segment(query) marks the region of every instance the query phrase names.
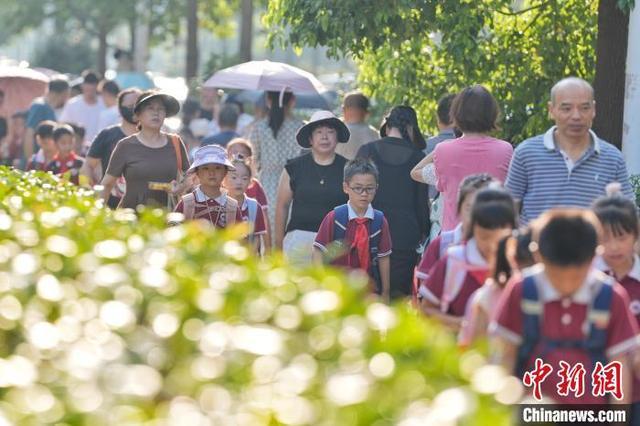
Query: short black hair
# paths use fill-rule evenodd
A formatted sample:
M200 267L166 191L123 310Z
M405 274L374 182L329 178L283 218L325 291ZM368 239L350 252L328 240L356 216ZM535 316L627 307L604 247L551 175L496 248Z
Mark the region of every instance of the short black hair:
M369 108L369 104L370 104L369 100L362 92L358 91L351 91L345 95L343 102L343 107L348 108L356 108L366 112Z
M463 204L467 198L470 195L496 181L492 176L486 173L479 174L470 175L464 178L460 184L458 189L457 210L458 215L461 210Z
M70 87L68 80L66 78L58 77L59 78L54 78L50 80L48 84L48 88L49 92L60 93L67 91Z
M630 200L619 194L610 195L598 198L594 203L592 209L598 218L603 227L610 229L615 236L620 236L626 233L631 233L637 238L640 232L639 227L638 213L636 205Z
M475 226L487 229L498 229L506 227L510 227L514 229L517 227L517 211L515 202L509 192L502 188L493 188L489 187L481 190L476 194L472 208L470 225L465 238L470 239L473 235L473 230Z
M231 127L235 128L237 126L238 120L240 113L238 106L232 103L226 103L221 106L218 116L218 123L220 127Z
M105 92L117 97L120 91L120 88L118 84L113 80L104 80L101 82L101 86L100 88L101 92Z
M472 132L487 133L492 131L498 129L497 122L499 115L499 107L497 102L490 92L483 85L475 85L463 89L452 101L450 113L451 118L456 127L463 132Z
M28 111L18 111L14 113L13 113L11 117L12 118L17 118L21 119L26 120L28 116Z
M349 183L354 176L360 174L368 174L374 176L376 183L378 182L379 174L378 170L375 164L369 160L365 158L357 158L347 162L344 168L344 182Z
M438 102L437 109L437 113L438 119L442 124L449 125L453 122L450 114L451 106L452 102L456 95L454 94L448 94L441 97Z
M40 123L37 127L35 131L35 135L41 138L52 138L54 130L57 126L56 122L49 120L45 120Z
M581 266L591 262L596 253L600 231L600 225L595 214L589 210L574 208L567 209L552 209L543 214L534 224L534 242L538 245L538 250L544 261L557 266Z
M93 70L89 69L85 70L81 73L82 80L82 83L89 84L95 84L97 85L100 81L100 77L98 73Z
M66 124L72 128L75 136L79 137L84 138L85 134L86 134L86 130L84 126L73 123L63 123Z
M65 135L69 135L73 137L75 133L73 128L68 124L59 124L53 131L52 138L57 142L61 137Z

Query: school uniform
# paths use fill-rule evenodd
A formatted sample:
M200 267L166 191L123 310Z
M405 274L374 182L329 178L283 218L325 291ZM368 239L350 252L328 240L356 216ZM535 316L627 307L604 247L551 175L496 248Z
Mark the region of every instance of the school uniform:
M363 217L359 218L349 203L347 203L348 213L348 220L345 232L345 239L343 245L345 252L332 259L330 263L335 266L340 266L352 269L362 269L361 258L370 256L370 252L364 253L360 253L354 243L358 226L358 219L363 219L367 227L367 240L371 237L369 231L369 227L374 218L374 211L373 206L369 205ZM334 242L335 210L331 210L325 217L321 223L313 245L324 253L330 253L331 243ZM391 237L387 220L383 217L377 256L379 258L390 256L392 252L392 248Z
M627 291L629 298L629 309L635 318L640 329L640 257L635 254L633 266L626 276L616 281ZM640 380L637 374L633 374L633 397L632 401L635 403L640 402ZM608 275L613 276L613 273L608 266L602 257L597 257L594 263L594 266Z
M612 286L609 308L604 313L596 312L591 317L594 325L601 330L606 330L606 342L603 346L606 362L621 355L637 350L639 345L638 326L629 309L629 298L623 287L615 282L612 278L593 268L580 288L572 296L564 297L552 286L544 272L544 266L540 264L524 270L522 279L511 283L505 288L496 313L490 327L490 332L505 339L520 349L529 341L522 337L528 338L524 331L524 309L531 311L531 302L524 299L525 285L527 281L535 284L541 309L538 313L539 331L539 339L522 363L518 374L535 369L535 358L540 358L553 368L553 372L547 376L541 385L542 394L562 404L606 404L608 400L607 396L593 396L591 389L591 376L594 366L594 357L582 347L567 345L568 342L583 342L587 339L591 322L587 320L596 297L602 290L602 286ZM585 393L578 398L570 391L567 396L558 395L557 386L561 379L557 372L561 370L560 361L566 361L571 367L581 362L586 371L585 378ZM564 343L562 347L557 342Z
M456 228L450 231L444 231L433 240L429 244L423 254L415 272L415 278L422 281L427 280L430 271L437 262L446 252L449 247L461 244L463 241L462 225L460 223Z
M463 317L468 302L473 293L481 287L488 275L489 266L478 250L476 241L472 238L464 244L451 247L447 250L447 254L434 265L427 279L419 288L419 294L432 304L439 306L442 313L458 317Z
M193 213L193 217L188 219L196 219L205 220L212 224L215 228L226 228L229 222L227 218L227 202L235 202L230 200L227 194L224 191L218 198L211 198L204 194L199 185L192 193L195 198ZM175 208L174 212L185 213L184 195ZM235 223L239 223L243 221L242 213L240 208L235 208Z
M51 162L47 165L46 170L58 175L62 175L70 171L70 181L78 186L79 182L79 178L80 170L84 162L83 158L78 156L73 150L69 155L63 158L58 152L53 158Z

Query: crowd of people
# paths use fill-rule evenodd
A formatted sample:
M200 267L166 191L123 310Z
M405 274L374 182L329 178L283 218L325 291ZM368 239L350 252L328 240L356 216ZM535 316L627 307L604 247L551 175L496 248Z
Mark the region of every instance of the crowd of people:
M591 372L596 361L618 361L623 368L624 402L640 402L640 337L640 260L636 252L639 233L637 212L625 163L620 151L590 130L595 113L594 90L584 79L566 77L550 89L549 114L555 124L547 131L522 142L514 149L511 143L493 137L499 128L500 105L484 86L474 85L439 99L437 111L439 134L425 140L415 109L405 104L391 108L377 131L367 124L369 101L361 92L350 92L343 99L341 119L329 111L317 111L304 123L294 114L295 94L267 92L265 108L256 108L254 118L244 112L243 105L229 95L223 102L217 89L203 88L200 103L190 100L183 105L181 131L167 132L165 120L180 113L180 102L166 93L130 88L121 91L115 81L102 81L95 72L84 72L81 93L70 99L67 80L54 78L45 97L35 100L28 111L11 116L11 130L0 146L3 163L17 168L51 171L81 185L102 185L102 198L111 209L158 205L182 214L184 220L203 220L220 229L241 222L249 223L246 240L259 256L273 249L281 250L295 264L323 263L368 274L372 292L386 300L411 298L416 308L456 333L461 347L467 347L480 338L490 336L495 359L520 376L537 367L538 357L560 371L562 362L581 363ZM557 376L541 384L543 393L560 402L606 402L608 395L594 394L581 398L557 391Z

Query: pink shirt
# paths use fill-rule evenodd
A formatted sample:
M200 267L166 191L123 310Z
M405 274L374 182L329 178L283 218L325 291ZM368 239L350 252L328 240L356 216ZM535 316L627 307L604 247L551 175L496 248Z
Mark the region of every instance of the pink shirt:
M444 202L442 225L442 231L452 230L459 222L456 209L458 190L460 184L468 175L483 173L488 173L501 182L505 181L514 147L508 142L486 136L476 136L470 137L464 136L459 138L443 142L437 145L434 151L434 160L435 172L438 180L436 188L442 194Z

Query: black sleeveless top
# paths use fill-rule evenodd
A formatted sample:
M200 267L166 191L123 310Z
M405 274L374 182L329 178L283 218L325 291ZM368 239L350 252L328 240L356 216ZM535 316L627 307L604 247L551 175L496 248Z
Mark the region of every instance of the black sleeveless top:
M317 164L313 159L313 155L309 152L298 157L288 160L285 168L290 178L290 187L293 194L291 212L286 232L298 230L317 232L323 219L334 207L346 203L347 197L342 188L344 168L347 161L344 157L337 154L332 164L326 166Z
M429 210L426 185L415 181L410 177L410 172L417 163L424 157L424 153L410 142L399 138L386 137L379 140L368 143L362 146L358 152L357 157L368 158L376 164L379 172L379 186L372 203L373 207L383 212L389 224L391 237L394 250L414 250L430 229Z

